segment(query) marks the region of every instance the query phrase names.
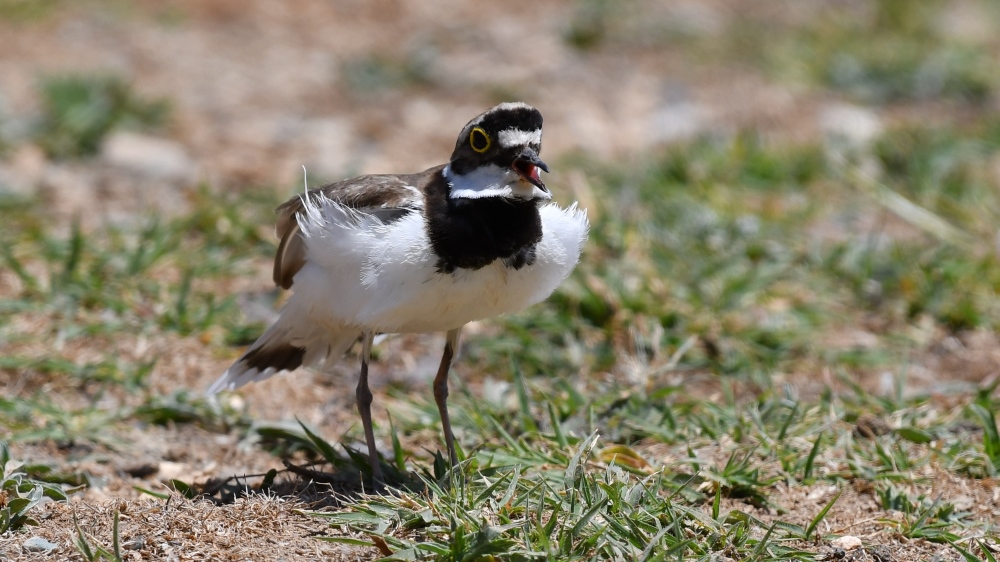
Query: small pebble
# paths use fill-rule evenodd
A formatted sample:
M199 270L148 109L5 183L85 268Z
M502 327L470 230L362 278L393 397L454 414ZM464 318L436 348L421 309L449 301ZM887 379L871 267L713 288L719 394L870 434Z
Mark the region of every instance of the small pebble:
M49 541L41 537L32 537L23 542L23 547L25 551L38 553L39 552L48 552L58 547L58 544Z
M143 537L137 537L137 538L127 541L122 544L122 548L126 550L142 550L145 546L145 541Z
M848 551L854 550L862 547L862 541L857 537L848 535L837 538L831 541L831 547L838 548Z

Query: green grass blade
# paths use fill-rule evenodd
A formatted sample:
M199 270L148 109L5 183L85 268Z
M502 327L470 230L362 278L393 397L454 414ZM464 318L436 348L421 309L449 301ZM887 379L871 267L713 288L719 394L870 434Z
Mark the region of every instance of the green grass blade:
M600 511L606 507L607 496L601 495L595 499L592 506L590 507L571 529L571 535L574 537L578 537L582 531L593 519Z
M786 418L783 423L777 437L777 441L782 441L784 440L788 430L792 423L796 418L797 413L798 415L799 404L796 402L791 411Z
M33 293L37 293L39 288L39 284L36 278L30 274L19 259L14 255L12 246L6 243L0 242L0 251L3 255L5 263L10 269L21 281L29 292Z
M984 559L988 562L997 562L997 558L993 556L991 549L986 545L984 541L978 539L977 544L980 550L983 554Z
M170 483L176 491L186 498L189 499L195 499L199 495L196 489L191 485L178 479L172 479Z
M310 441L316 449L323 457L327 462L336 466L339 459L335 450L328 442L312 432L301 420L295 419L306 434Z
M96 557L85 535L79 525L78 520L74 512L73 518L74 526L76 531L76 535L74 538L75 545L87 561L92 561L96 559Z
M507 432L496 418L491 415L487 415L487 419L489 422L497 432L502 440L506 443L508 447L514 450L515 454L522 455L526 455L527 451Z
M973 404L969 406L974 415L979 419L984 431L983 441L984 445L984 452L993 464L994 469L1000 469L1000 433L997 426L995 414L991 411L978 404Z
M765 551L768 546L768 542L777 524L778 523L772 523L765 534L760 540L757 545L751 557L753 559L761 559L761 554Z
M966 561L967 562L982 562L981 558L957 544L957 542L953 540L949 540L948 542L952 548L959 552ZM987 550L983 549L984 552L988 552Z
M805 461L802 480L807 481L811 479L815 459L818 453L821 442L824 434L820 433L815 440Z
M522 371L515 367L514 374L514 380L518 398L519 412L519 416L522 432L527 433L537 432L538 428L531 414L530 399Z
M405 453L402 447L395 428L393 422L391 414L389 416L390 430L395 464L397 469L401 472L405 472Z
M70 245L68 253L66 254L61 275L63 283L70 283L76 275L80 265L84 246L84 236L81 228L79 216L75 216L72 222L71 229Z
M550 400L546 403L550 420L556 440L556 441L562 449L568 448L569 444L563 431L562 424L556 411L553 401Z
M372 540L359 539L351 537L337 536L318 536L317 539L321 541L326 542L349 545L351 546L372 547L376 546Z
M722 493L722 487L717 484L716 487L712 507L712 519L718 521L720 512Z
M492 496L493 492L499 488L504 482L505 476L502 476L497 479L480 492L472 502L472 506L478 506L488 497ZM518 466L514 469L508 474L516 474Z
M510 483L507 490L498 503L499 506L506 506L512 499L516 491L521 478L521 468L518 464L514 469L513 473L510 478Z
M139 486L133 486L133 490L134 489L142 494L148 495L158 499L165 500L169 499L170 495L167 493L156 492Z
M810 539L814 531L818 525L826 516L835 503L837 502L843 492L842 488L831 499L809 523L805 530L805 536L806 540Z
M112 536L113 542L112 546L115 559L116 562L122 562L120 531L120 516L119 511L116 507L113 514L113 532Z
M581 477L583 473L581 463L585 462L598 439L599 435L598 430L594 430L590 435L578 448L576 452L570 460L565 471L564 482L566 489L575 489L577 480Z

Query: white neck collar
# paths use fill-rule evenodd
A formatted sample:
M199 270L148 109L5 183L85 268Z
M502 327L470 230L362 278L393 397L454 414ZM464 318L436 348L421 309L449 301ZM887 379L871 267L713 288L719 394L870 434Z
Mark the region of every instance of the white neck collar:
M551 200L551 194L524 180L514 170L502 168L492 164L479 167L464 175L453 173L449 164L442 171L443 176L450 188L449 198L476 199L490 197L497 197L530 200Z

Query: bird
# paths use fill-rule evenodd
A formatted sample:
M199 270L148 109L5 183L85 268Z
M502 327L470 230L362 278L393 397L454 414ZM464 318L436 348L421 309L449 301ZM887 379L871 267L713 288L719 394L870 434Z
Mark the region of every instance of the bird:
M449 371L457 351L461 329L467 323L519 311L548 297L576 267L589 232L588 214L575 203L561 208L539 174L550 169L540 157L543 119L539 110L523 102L504 102L474 117L462 128L448 162L414 174L364 175L315 188L293 197L277 208L276 234L281 238L274 258L273 281L280 288L293 290L274 322L208 389L209 396L301 367L330 368L360 340L360 369L355 398L363 427L374 486L384 485L372 424L368 371L374 338L380 334L446 332L445 343L433 388L451 466L458 463L447 405Z

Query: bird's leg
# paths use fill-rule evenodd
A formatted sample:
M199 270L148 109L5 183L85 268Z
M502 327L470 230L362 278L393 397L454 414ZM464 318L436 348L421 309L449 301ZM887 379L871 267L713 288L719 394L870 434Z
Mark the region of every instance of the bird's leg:
M448 389L448 375L451 363L457 348L461 327L447 332L446 341L439 369L433 383L434 395L439 411L451 465L453 468L457 463L457 458L447 405Z
M381 488L384 482L378 457L372 423L371 408L373 397L368 385L368 363L371 358L371 352L374 334L370 332L365 332L362 337L361 369L358 384L356 390L356 396L357 404L361 417L368 449L373 481L373 486L377 489Z

